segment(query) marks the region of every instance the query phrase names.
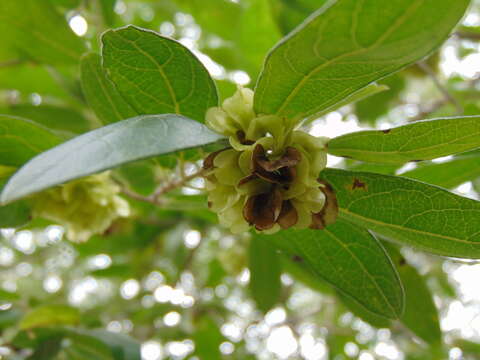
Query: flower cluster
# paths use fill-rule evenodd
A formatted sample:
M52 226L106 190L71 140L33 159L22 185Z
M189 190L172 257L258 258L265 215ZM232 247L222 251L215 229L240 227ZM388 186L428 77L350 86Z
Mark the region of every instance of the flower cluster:
M252 225L258 230L271 233L292 227L321 229L336 219L336 200L331 187L318 181L319 173L325 168L327 159L325 148L328 137L314 137L302 131L295 130L293 121L273 115L256 116L253 109L253 91L241 88L232 97L225 100L221 106L209 109L206 116L206 124L215 131L229 137L230 147L211 153L204 161L204 167L208 172L206 177L210 208L218 214L220 223L229 228L234 233L244 232Z
M110 177L109 171L76 180L42 192L33 197L33 216L39 217L56 222L66 227L67 237L73 241L80 242L88 240L92 235L103 233L109 228L113 221L119 217L127 217L130 212L129 203L119 196L120 188Z

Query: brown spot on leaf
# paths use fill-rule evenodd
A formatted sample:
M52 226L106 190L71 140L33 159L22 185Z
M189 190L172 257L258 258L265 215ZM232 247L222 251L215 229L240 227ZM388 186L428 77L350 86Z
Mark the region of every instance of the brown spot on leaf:
M303 258L301 256L297 255L293 255L291 258L292 261L299 263L303 262Z
M351 188L353 190L358 189L362 189L366 191L367 191L367 184L363 182L359 179L358 178L354 178Z
M406 265L407 263L405 258L403 257L401 257L399 261L399 265L402 266Z
M384 129L386 130L382 130L381 129L382 133L386 134L390 133L392 129Z
M321 211L312 215L312 223L309 228L316 229L323 229L327 226L332 224L336 221L338 214L338 204L335 192L332 186L325 181L319 180L319 184L320 183L325 186L319 187L324 194L326 199L325 204Z

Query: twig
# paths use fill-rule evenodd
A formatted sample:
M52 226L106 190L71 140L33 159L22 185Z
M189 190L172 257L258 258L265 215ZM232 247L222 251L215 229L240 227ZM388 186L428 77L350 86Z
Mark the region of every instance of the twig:
M440 99L435 102L428 107L419 112L416 116L408 120L408 121L412 122L425 119L426 118L432 113L436 111L451 101L444 99Z
M158 187L156 191L151 195L152 200L156 200L164 194L174 189L182 186L188 182L188 181L192 180L197 177L202 176L205 174L206 170L202 168L189 175L184 175L184 173L182 170L182 174L180 180L174 181L172 181Z
M467 31L458 31L453 34L462 39L476 41L480 41L480 33L471 32Z
M161 198L165 194L179 187L183 186L188 182L196 178L205 175L206 170L202 168L189 175L181 176L180 180L173 180L159 186L154 192L154 193L148 196L144 196L140 194L134 192L125 187L124 184L120 184L122 187L122 193L127 196L135 200L151 203L158 206L165 205Z
M424 62L419 62L418 65L432 80L437 88L442 94L447 102L448 102L452 103L455 107L459 115L463 113L463 109L459 102L452 96L448 90L440 81L435 73L430 67L429 65Z
M0 62L0 68L2 68L14 66L18 65L24 62L24 60L18 59L11 59L13 60L3 61L5 62Z

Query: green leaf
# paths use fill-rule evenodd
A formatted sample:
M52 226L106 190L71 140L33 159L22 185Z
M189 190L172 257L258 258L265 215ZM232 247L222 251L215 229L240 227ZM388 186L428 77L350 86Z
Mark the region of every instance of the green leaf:
M0 115L0 165L13 166L18 166L22 165L36 155L44 151L61 143L61 139L44 127L29 120L17 117L4 115Z
M370 229L387 238L405 244L439 255L466 258L480 258L480 223L478 219L480 212L480 202L453 194L443 189L413 180L400 177L363 172L353 172L336 169L326 169L320 174L321 178L333 186L338 200L340 215L344 219Z
M274 114L294 119L300 119L324 110L371 83L397 71L404 67L421 59L440 46L463 15L470 0L395 0L386 2L382 0L335 0L329 2L276 46L267 57L263 71L257 84L255 96L255 109L258 114Z
M346 105L354 103L370 97L374 95L388 90L390 88L385 85L379 85L375 83L372 83L352 94L344 99L333 105L309 117L304 123L304 124L317 119L320 117L338 109Z
M346 296L339 291L337 295L342 302L354 315L358 317L364 321L377 328L390 328L392 321L384 317L378 315L369 311L363 306L357 302L352 298Z
M312 13L324 5L329 0L270 0L271 5L278 25L284 35L287 34L300 24Z
M102 67L100 54L90 53L82 57L81 64L81 80L83 92L88 103L102 123L105 124L116 122L122 120L138 115L138 114L122 97L114 85L106 76Z
M259 239L255 237L250 240L249 257L250 281L249 286L252 296L260 310L266 312L272 308L280 300L281 290L281 267L279 257L274 246L264 239Z
M216 360L220 360L223 358L219 349L221 343L225 340L217 324L213 318L207 315L205 315L195 322L195 331L193 335L193 339L195 343L195 350L194 354L198 356L201 359Z
M30 207L26 202L22 201L18 201L4 206L0 206L0 228L15 228L23 225L29 222L31 218L30 213Z
M25 118L31 120L44 126L53 131L77 133L82 133L87 131L90 129L90 125L87 119L79 112L71 108L67 107L53 105L43 104L37 106L28 104L18 104L6 108L0 109L0 112L6 114L13 116Z
M355 104L355 111L360 122L374 125L380 116L386 115L393 105L394 100L397 100L400 94L406 86L406 82L405 77L400 74L395 74L393 75L381 80L380 84L388 87L388 91L383 92L364 99Z
M79 37L75 35L68 25L65 18L54 8L50 1L26 0L20 1L0 1L0 30L2 34L2 45L13 49L23 56L23 55L37 62L45 63L54 65L69 64L76 64L85 49L85 44Z
M0 302L3 302L16 301L20 299L20 296L17 294L13 292L5 291L7 290L0 289Z
M19 327L23 330L35 328L62 325L76 325L80 319L80 314L78 309L65 305L43 305L31 311L24 316L20 322Z
M61 348L62 342L62 337L61 336L57 337L54 337L46 339L38 344L34 351L32 355L27 358L27 360L50 360L54 359L59 352Z
M415 169L400 174L400 176L418 180L424 182L450 189L454 188L466 182L474 180L480 177L480 156L471 156L459 157L444 163L432 163L420 166Z
M241 4L243 7L243 11L241 14L239 25L236 32L238 38L237 43L240 54L246 61L246 68L255 81L259 73L266 54L272 46L274 46L281 38L280 34L272 16L268 0L244 0Z
M417 336L429 344L434 345L439 345L442 341L442 337L439 320L439 315L431 293L426 284L425 280L414 267L408 264L406 260L392 244L385 243L385 247L396 267L405 290L405 311L400 320L406 326Z
M272 235L258 235L258 240L270 240L294 261L302 263L312 272L346 295L354 299L370 311L384 317L394 319L398 318L403 310L403 290L397 274L387 254L379 242L366 231L354 225L338 219L336 223L321 231L317 230L292 230L282 231Z
M12 309L4 310L0 312L0 330L2 330L6 329L11 326L16 325L18 321L22 316L22 312L19 310L14 308ZM6 299L2 296L0 299L4 300L11 301L11 299Z
M111 27L114 25L116 15L114 10L116 4L116 0L102 0L97 2L100 6L100 10L105 24L106 26Z
M160 36L154 32L131 26L108 31L102 36L103 48L102 54L104 67L122 95L139 114L175 113L183 115L204 123L204 116L207 109L218 104L217 93L215 85L207 70L201 63L189 50L179 43L171 39Z
M330 140L328 144L328 152L333 155L347 157L364 161L389 164L399 164L412 161L428 160L475 149L480 147L480 116L475 116L463 117L443 118L421 121L391 129L363 131L347 134Z
M95 330L79 331L80 330L75 331L79 334L82 334L93 338L105 345L109 348L113 356L114 360L141 360L140 351L140 344L129 336L122 334L114 333L100 329Z
M217 141L222 137L196 121L177 115L166 114L140 116L112 124L81 135L37 156L20 169L16 174L11 177L0 196L0 202L6 203L59 184L81 177L112 168L133 161L158 155L171 153L179 150L201 146Z
M42 96L48 95L60 98L65 98L69 96L66 90L55 81L49 72L48 68L36 64L26 63L22 63L17 66L5 67L4 68L0 67L0 88L5 89L9 89L18 91L26 95L35 92Z
M64 329L65 335L71 342L67 347L63 349L65 355L64 359L79 360L140 360L140 344L127 335L109 332L101 329L90 330L72 329Z

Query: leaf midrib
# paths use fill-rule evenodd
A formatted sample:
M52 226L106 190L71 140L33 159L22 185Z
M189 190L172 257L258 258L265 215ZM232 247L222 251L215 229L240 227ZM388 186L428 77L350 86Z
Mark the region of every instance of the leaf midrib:
M311 77L324 68L337 61L349 56L361 54L369 51L374 49L378 46L399 26L407 19L410 13L415 11L424 0L418 0L409 7L401 17L399 17L393 26L387 31L374 43L370 46L346 53L333 58L309 71L302 79L294 88L284 101L282 105L274 112L279 115L284 109L291 101L294 96L300 91L303 86L305 82L309 81Z
M140 47L138 45L135 41L126 38L117 32L118 35L125 41L133 46L142 54L149 59L152 63L156 65L157 68L167 87L168 91L173 103L176 114L180 114L180 110L178 100L177 102L175 91L174 93L173 87L170 81L166 75L162 67L164 64L160 65L154 58Z
M409 232L417 234L426 235L439 238L445 240L447 240L470 245L480 245L480 242L475 241L471 241L440 234L420 230L402 226L402 225L388 223L363 216L356 213L352 212L345 208L340 207L339 210L344 213L354 218L356 218L368 223L369 222L378 225Z
M390 301L386 296L385 294L379 286L375 278L366 269L361 261L359 261L358 256L349 249L348 246L344 245L337 236L331 232L327 229L324 229L324 231L339 244L354 258L357 263L362 269L363 271L368 277L374 285L378 292L384 300L387 305L392 312L394 314L398 316L400 316L399 315L394 307L390 302Z

